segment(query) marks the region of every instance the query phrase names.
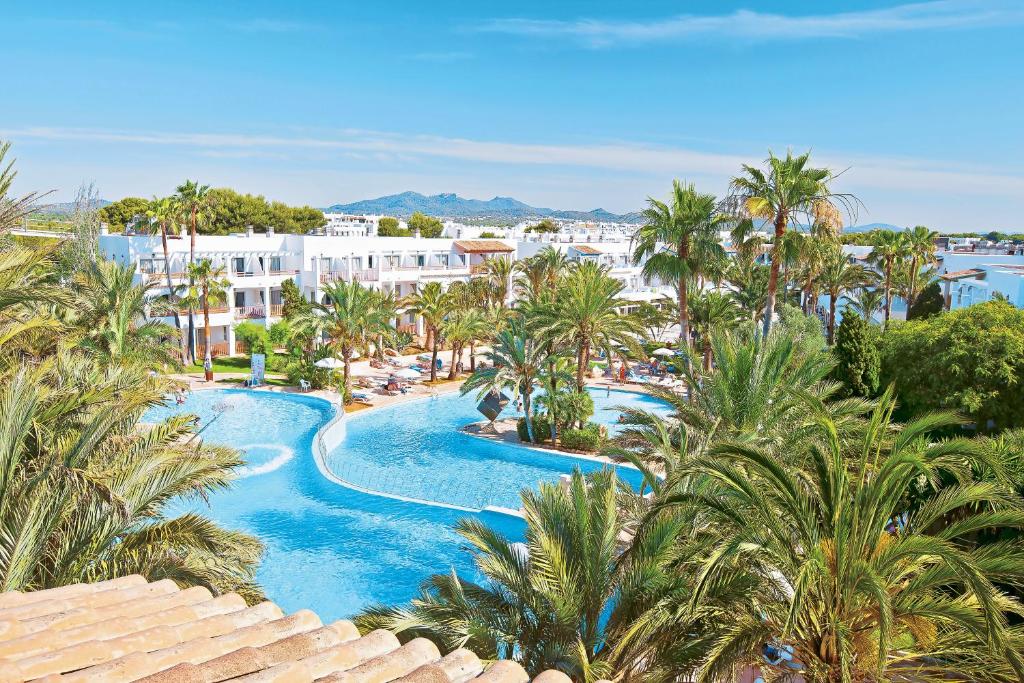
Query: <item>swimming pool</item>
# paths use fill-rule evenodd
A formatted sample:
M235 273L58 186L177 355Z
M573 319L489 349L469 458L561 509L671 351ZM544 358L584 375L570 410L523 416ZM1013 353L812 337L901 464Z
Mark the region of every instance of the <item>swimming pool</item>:
M248 463L234 487L210 496L209 505L189 503L225 526L250 532L266 543L266 552L256 577L270 598L289 611L311 606L324 620L350 616L371 603L402 604L418 594L419 584L431 574L454 570L473 581L479 577L459 537L450 529L458 519L474 515L513 538L522 537L522 521L514 517L486 512L472 513L367 494L337 484L322 476L312 456L312 441L317 429L333 415L328 403L306 396L242 390L210 390L191 393L184 404L151 409L145 419L153 422L181 412L198 414L205 441L223 443L245 450ZM539 467L528 461L540 453L510 445L494 444L457 432L457 427L479 419L472 396L449 395L351 416L347 439L331 457L341 457L349 448L359 459L376 450L407 463L416 477L433 476L450 468L473 469L474 475L505 462L496 492L503 495L569 471L581 461L548 454ZM601 408L633 401L636 394L599 394L594 399ZM427 467L426 458L442 459L447 465ZM599 410L600 419L613 423L615 416ZM425 449L420 440L424 438L435 448ZM460 482L469 476L459 472Z
M577 467L588 473L608 466L592 459L577 458L480 438L460 431L461 427L483 419L472 396L448 395L434 399L424 399L348 416L344 443L325 457L325 465L335 476L363 488L402 496L478 509L494 506L519 509L521 488L536 486L539 481L557 481L559 476ZM606 425L611 433L617 430L618 406L666 412L665 404L647 395L631 392L591 390L595 405L594 420ZM619 468L620 475L637 488L643 479L640 473L632 468Z

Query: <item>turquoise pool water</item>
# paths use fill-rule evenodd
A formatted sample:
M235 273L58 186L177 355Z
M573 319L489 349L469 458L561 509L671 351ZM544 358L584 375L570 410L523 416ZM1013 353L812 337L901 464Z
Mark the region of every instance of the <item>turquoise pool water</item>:
M473 397L448 396L395 405L366 413L356 413L348 418L346 439L342 445L326 457L325 464L339 478L368 489L478 509L495 506L518 509L520 489L536 486L539 481L557 481L560 475L578 467L586 473L606 466L592 459L576 458L483 439L459 431L460 427L482 420ZM644 394L594 390L595 420L607 425L610 432L616 431L620 405L658 411L667 410L662 403ZM637 488L642 478L637 470L619 467L621 476Z
M325 619L346 618L372 602L402 603L417 595L420 583L431 574L454 569L469 579L479 578L459 537L450 529L458 519L474 514L514 539L522 536L522 521L512 516L484 512L472 513L367 494L337 484L322 476L312 456L312 440L318 428L331 417L332 408L325 402L310 397L240 390L212 390L191 393L184 404L151 409L145 419L153 422L179 412L198 414L206 441L224 443L245 450L248 462L234 488L211 495L209 506L191 503L223 525L256 534L267 546L257 577L269 597L288 611L311 607ZM368 467L382 462L396 478L402 466L408 481L433 482L433 489L470 489L475 481L492 498L486 504L515 506L516 492L543 479L552 480L577 465L590 470L598 464L485 441L457 432L459 426L479 419L473 398L449 395L350 416L346 440L328 459L336 463L349 456ZM622 403L661 407L655 400L637 394L595 392L599 420L613 424L618 416L605 408Z

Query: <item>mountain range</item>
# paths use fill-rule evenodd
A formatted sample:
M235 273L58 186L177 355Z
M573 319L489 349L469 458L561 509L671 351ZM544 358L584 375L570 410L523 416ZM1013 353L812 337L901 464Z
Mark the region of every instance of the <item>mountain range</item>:
M405 218L418 211L429 215L447 218L489 218L509 220L525 220L545 218L555 218L575 220L634 223L639 221L639 213L616 214L599 208L588 211L558 210L531 206L514 198L497 196L489 200L467 199L452 193L446 193L428 196L415 192L408 191L403 193L327 207L325 211L342 213L387 215Z

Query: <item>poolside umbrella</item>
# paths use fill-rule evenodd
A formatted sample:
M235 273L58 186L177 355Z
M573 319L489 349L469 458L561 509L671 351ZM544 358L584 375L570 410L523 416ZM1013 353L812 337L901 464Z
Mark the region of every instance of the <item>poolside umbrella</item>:
M338 369L344 367L344 362L334 357L326 357L315 362L314 365L321 368L330 369Z
M654 351L653 350L653 355L658 356L672 356L676 353L670 349L666 348L660 348Z
M403 368L392 374L398 377L405 379L421 379L421 373L411 368Z

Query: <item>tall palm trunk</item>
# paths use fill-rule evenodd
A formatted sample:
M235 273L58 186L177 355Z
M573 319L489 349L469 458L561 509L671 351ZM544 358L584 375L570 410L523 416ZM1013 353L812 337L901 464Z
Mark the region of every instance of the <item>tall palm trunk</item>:
M834 342L834 338L836 314L836 300L838 295L838 291L829 291L830 299L828 325L828 342L831 346Z
M577 364L576 381L577 391L584 391L585 382L584 378L585 374L585 370L588 364L590 353L590 347L589 340L580 345L578 353Z
M351 395L351 377L350 372L352 349L343 345L342 350L344 356L343 365L343 389L344 393L343 400L346 404L350 401Z
M186 340L180 338L182 330L180 316L177 306L174 305L173 284L170 270L169 259L169 251L166 224L165 220L160 222L165 274L168 290L168 299L172 306L175 327L179 335L179 342L182 346L182 351L183 361L186 351L184 341Z
M523 401L525 423L527 428L528 440L530 443L534 443L534 433L532 421L530 388L532 387L532 383L527 383L525 388L521 393Z
M775 236L773 245L766 307L764 313L763 334L766 338L771 331L772 321L776 305L776 295L780 265L779 261L780 251L780 242L786 231L787 221L784 211L780 209L776 217L774 225Z
M432 342L431 346L432 350L431 369L431 383L437 380L437 375L438 340L436 332L431 326L430 330L432 333Z
M911 260L911 271L909 295L908 297L907 304L908 309L915 302L917 297L916 286L916 281L918 273L918 258L915 254Z
M703 367L705 374L709 373L711 369L712 355L712 347L710 335L704 333L703 338Z
M685 275L679 278L678 287L678 305L679 309L678 314L680 329L680 333L679 337L681 346L684 345L689 349L690 339L690 335L688 305L688 280ZM678 257L683 263L688 257L689 245L687 239L681 239L678 249Z
M204 332L205 351L204 358L204 370L207 366L212 368L211 335L209 312L208 287L205 281L202 288L203 298ZM206 370L206 380L212 379L212 370Z
M456 342L452 342L452 356L451 365L448 376L448 380L454 380L457 375L457 363L461 358L461 345Z
M189 359L193 364L196 360L195 347L195 334L194 311L190 304L188 311L188 353ZM194 265L195 261L196 233L196 210L193 206L191 218L190 255L189 261L190 265ZM190 287L194 286L194 279L190 276L189 283Z
M891 316L892 294L891 282L892 276L892 260L888 259L886 262L885 273L885 301L883 329L886 329Z
M557 420L556 411L555 400L557 396L557 381L555 373L555 362L551 360L548 365L549 371L549 383L548 390L550 423L549 428L551 440L553 444L557 442L557 428L556 424ZM554 356L549 353L549 358ZM549 343L549 349L552 347Z
M469 343L470 353L470 373L475 372L476 366L476 354L475 350L476 346L476 341L474 340Z

